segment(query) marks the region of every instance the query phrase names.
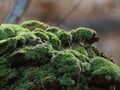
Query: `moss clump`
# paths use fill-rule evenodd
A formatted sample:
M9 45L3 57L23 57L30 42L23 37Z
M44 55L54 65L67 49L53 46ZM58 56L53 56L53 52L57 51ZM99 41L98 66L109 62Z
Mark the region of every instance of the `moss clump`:
M46 33L49 37L49 38L48 42L52 45L55 50L60 50L61 48L61 42L58 37L54 34L50 32L46 32Z
M46 33L45 35L45 31L42 30L38 28L34 30L33 33L38 37L40 37L43 42L45 41L49 41L49 37Z
M59 31L57 34L58 37L61 41L63 47L70 46L70 44L72 40L72 36L69 32L65 31Z
M29 30L33 30L37 28L43 29L47 29L49 26L46 24L42 22L34 20L29 21L25 22L21 25L23 28L28 28Z
M12 31L13 33L14 31L13 35L15 32L15 36L20 34L21 33L26 33L31 32L27 29L23 28L20 26L13 24L1 24L1 26L0 27L3 28L11 29ZM6 34L8 32L7 30Z
M94 77L98 76L99 77L104 78L108 80L111 80L120 81L120 67L117 66L117 65L106 59L101 57L95 57L91 63L92 67L91 68L92 72L92 76Z
M61 41L63 47L70 46L71 40L72 42L72 37L71 33L64 30L62 30L56 27L50 27L46 30L49 32L51 32L55 34Z
M0 27L0 40L5 39L10 37L14 37L15 35L15 31L12 29L5 27Z
M79 79L80 78L79 75L80 77L81 68L79 60L73 55L74 54L61 52L59 53L54 57L53 56L52 63L53 67L57 70L56 73L59 79L61 87L62 85L67 86L71 86L75 85L75 80Z
M93 30L88 28L80 27L81 28L77 28L76 30L71 31L71 33L73 37L73 42L79 43L80 42L86 43L90 43L90 44L99 40L98 39L96 36L97 33Z
M28 45L29 44L36 42L37 38L37 37L31 34L27 33L22 35L21 35L9 38L1 40L0 43L0 48L1 52L0 50L0 55L2 55L7 52L9 53L10 52L17 48L21 47L26 44Z
M48 85L47 84L51 83L52 86L53 82L57 79L56 78L54 75L53 70L52 72L53 68L47 68L51 66L47 65L41 67L40 68L38 67L26 67L20 68L21 76L24 76L22 78L18 78L20 79L15 83L17 84L13 84L15 85L11 88L11 90L16 89L14 90L19 90L23 89L24 90L29 90L27 89L31 90L35 89L36 90L42 90L46 88L46 89L50 89L44 86Z
M110 88L115 88L116 90L120 90L120 67L118 66L102 52L101 53L93 43L99 39L96 37L97 33L94 30L87 28L80 27L80 28L70 31L70 32L62 30L59 28L55 27L51 27L39 21L31 20L33 21L28 21L22 24L21 26L13 24L1 24L0 27L0 90L110 90Z
M31 65L35 64L36 66L36 64L40 65L46 63L50 61L53 55L53 50L51 46L44 44L39 44L33 47L34 46L28 46L21 48L21 49L14 52L10 55L10 59L11 65L12 67L16 66L16 67L20 65L18 64L22 65L26 65L26 63L29 63L29 66L31 63Z
M74 46L73 45L72 49L78 51L80 53L86 55L84 56L88 56L88 52L87 51L85 48L86 47L76 46L78 45Z
M46 31L51 32L55 34L59 32L60 31L62 31L57 27L50 27L46 29Z
M72 54L77 58L81 61L79 62L89 62L89 58L83 54L82 54L75 50L66 50L63 52L67 52Z
M8 38L6 33L1 27L0 30L0 40Z
M42 29L37 28L37 30L36 28L33 32L36 36L40 37L43 42L47 42L51 44L52 44L53 48L57 50L60 50L61 48L61 41L60 40L54 33L48 32Z

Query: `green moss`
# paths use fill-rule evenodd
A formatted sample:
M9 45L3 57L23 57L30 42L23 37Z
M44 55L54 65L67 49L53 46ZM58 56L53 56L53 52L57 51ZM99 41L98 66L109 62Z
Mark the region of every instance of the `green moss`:
M32 20L24 22L21 26L25 28L28 28L30 30L34 30L35 28L46 29L49 27L47 24L45 24L42 22L35 20Z
M57 34L58 37L61 41L63 47L66 46L70 46L70 44L72 40L72 36L69 32L65 31L59 31Z
M93 51L94 51L97 56L100 56L101 53L95 45L92 45L91 47Z
M72 54L82 62L89 62L90 61L88 57L83 54L82 54L75 50L66 50L64 51Z
M62 77L61 81L60 79L60 84L63 85L67 86L76 84L73 82L75 82L73 78L71 77L76 77L74 78L78 79L81 71L81 68L79 60L72 54L70 53L65 53L61 52L59 53L54 57L53 56L52 63L53 67L56 69L56 73L58 78L60 77L61 78Z
M34 90L32 89L37 90L46 90L51 88L47 88L46 85L51 83L52 86L56 80L56 77L54 72L54 68L50 66L52 65L51 64L47 64L45 65L44 65L40 67L21 67L19 70L21 76L16 82L16 84L11 85L11 89L12 88L11 90L17 90L21 89L19 90L23 89L21 90L26 90L30 89L28 90Z
M29 63L29 66L31 64L35 65L34 64L36 65L37 63L38 65L49 62L51 59L53 55L53 50L51 46L43 43L44 44L39 44L35 46L27 46L16 51L11 54L10 59L11 63L13 67L16 66L16 67L20 65L18 64L22 65L26 65L26 63Z
M11 90L33 90L35 87L34 83L29 81L25 81L23 82L19 83L21 82L19 82L18 86L14 88L12 87L11 86Z
M29 30L21 27L21 26L14 24L1 24L1 26L0 27L9 29L13 30L10 32L15 32L11 34L15 34L16 36L20 34L20 33L24 33L27 32L25 33L31 32Z
M50 32L46 32L46 33L49 37L49 41L47 42L51 42L50 43L53 47L55 50L60 50L61 48L61 42L58 37L54 34Z
M52 83L52 81L55 81L56 79L55 74L54 76L55 72L54 74L54 68L51 67L50 64L46 64L46 65L39 67L41 68L37 67L36 68L34 67L25 68L23 72L22 70L22 74L24 77L23 78L27 80L29 80L36 83L36 84L39 83L43 84L43 85L48 82L48 81Z
M88 55L87 50L83 47L79 46L75 45L77 46L73 46L72 49L77 51L82 54L83 54L88 57Z
M63 48L65 46L69 46L70 43L72 39L72 35L68 32L63 30L58 29L60 28L54 27L49 27L47 30L47 31L55 34L61 41Z
M93 50L92 46L87 46L84 48L86 48L88 55L89 58L93 58L97 56L96 52Z
M60 31L62 31L57 27L50 27L46 29L46 31L51 32L55 34Z
M0 57L0 65L6 65L4 64L9 65L9 62L8 55L6 54Z
M4 39L15 36L15 34L14 30L9 28L5 27L4 28L0 27L0 40Z
M73 54L80 62L82 69L81 71L85 73L86 72L90 70L90 65L91 67L90 63L90 59L86 56L85 55L78 52L79 51L71 50L66 50L63 52L67 53L65 52Z
M31 32L41 32L46 33L46 31L42 29L38 28L37 28Z
M27 43L31 43L31 44L35 42L36 42L36 40L42 41L41 40L41 39L36 37L34 34L30 33L22 33L18 36L25 38L27 42Z
M92 73L92 77L96 77L96 76L104 78L108 80L111 80L120 81L120 67L108 60L104 58L100 57L95 57L91 63L92 67L91 66Z
M10 50L12 50L16 49L17 45L17 41L16 38L10 38L2 40L0 42L0 55L2 55L8 52L8 53L12 51ZM17 37L17 39L18 39L18 38ZM19 39L20 39L20 38L19 37Z
M1 28L0 29L0 40L8 38L8 37L5 31Z
M59 79L60 82L60 86L69 86L67 87L75 85L75 82L72 78L64 76Z
M12 38L16 38L20 36L21 37L22 36L26 38L26 40L29 40L29 42L32 42L32 39L34 41L37 37L31 32L28 30L17 25L13 24L2 24L1 27L1 29L2 27L5 32L7 36L7 38L14 37Z
M89 74L89 72L91 68L91 64L87 62L83 62L85 63L82 63L83 68L82 66L82 72L85 73Z
M26 44L26 45L32 43L36 41L37 37L31 34L28 33L14 37L9 38L1 40L0 41L0 55L2 55L7 52L10 52L19 47Z
M12 28L6 27L1 27L5 32L7 36L7 38L16 36L15 33L15 32Z
M17 76L17 74L15 70L10 68L5 65L0 65L0 88L4 87L8 84L11 84Z
M91 29L82 27L77 29L70 32L65 31L60 29L56 27L51 27L43 23L38 21L32 20L33 21L28 21L22 24L21 26L13 24L4 24L0 25L0 80L0 90L86 90L99 89L99 85L101 89L102 90L109 90L109 88L108 87L113 85L115 86L117 90L119 90L120 84L120 67L115 64L116 63L111 62L109 58L103 53L99 52L99 51L94 44L91 44L99 39L95 36L97 35L95 31ZM110 84L105 87L104 86L104 80L105 80ZM96 80L100 80L96 82Z
M73 37L73 42L77 42L77 43L81 42L86 43L92 43L96 41L99 41L97 40L99 39L95 38L96 32L94 30L87 28L83 27L79 27L81 28L77 28L76 30L71 31L71 33Z
M21 80L17 79L16 82L17 83L12 84L12 85L7 87L7 85L5 89L1 89L4 90L32 90L36 88L34 82L32 82L28 80L26 80L22 78L19 79Z
M59 50L61 49L61 42L58 37L54 34L50 32L46 32L46 31L39 29L37 29L32 32L41 32L39 33L43 34L38 36L42 39L44 39L52 45L54 49Z
M46 34L44 33L46 32L38 28L33 31L33 32L36 36L41 38L42 41L49 41L49 36Z

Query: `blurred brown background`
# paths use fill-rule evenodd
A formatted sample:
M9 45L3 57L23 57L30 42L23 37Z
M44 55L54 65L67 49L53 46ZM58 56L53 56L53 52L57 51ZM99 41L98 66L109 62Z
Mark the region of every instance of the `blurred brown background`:
M29 0L30 4L21 17L19 24L27 20L36 19L36 20L40 20L44 22L52 25L56 25L64 29L69 30L82 26L89 27L96 30L99 34L100 40L96 45L98 46L100 50L105 52L108 56L108 57L112 57L119 66L120 64L120 46L119 48L120 40L120 0ZM4 20L8 14L12 9L15 4L15 0L0 0L0 23L3 23Z

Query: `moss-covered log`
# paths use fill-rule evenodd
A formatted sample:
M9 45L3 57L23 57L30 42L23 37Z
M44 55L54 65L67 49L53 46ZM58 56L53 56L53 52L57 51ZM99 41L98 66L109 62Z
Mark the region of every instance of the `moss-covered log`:
M1 24L0 27L0 90L120 90L120 67L116 65L112 59L107 58L107 57L102 51L101 53L93 43L98 41L97 33L93 30L88 28L81 27L73 30L69 32L61 29L57 27L47 25L42 22L34 20L30 21L28 21L23 23L22 25L8 24Z

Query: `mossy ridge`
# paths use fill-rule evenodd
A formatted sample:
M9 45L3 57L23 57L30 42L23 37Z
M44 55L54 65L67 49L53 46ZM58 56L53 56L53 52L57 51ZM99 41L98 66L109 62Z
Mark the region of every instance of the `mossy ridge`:
M1 24L0 28L1 27L2 28L12 29L12 31L14 31L16 36L20 34L18 33L23 33L27 32L25 33L31 32L29 30L22 27L18 25L14 24Z
M99 76L98 77L106 78L104 79L110 80L119 81L120 83L120 67L108 60L104 58L100 57L95 57L91 63L92 68L91 66L92 74L93 77Z
M86 48L78 45L76 45L72 47L72 49L77 51L82 54L83 54L88 57L88 53L86 49L84 49Z
M46 31L56 34L60 31L61 31L61 29L57 27L53 26L48 28L47 27Z
M0 27L0 40L8 38L8 36L6 32L5 33L4 29Z
M31 21L27 21L22 24L21 27L26 28L30 30L33 30L37 28L43 29L47 29L49 26L46 24L42 22L35 20L29 20Z
M1 27L5 32L8 38L11 37L12 37L16 36L15 32L12 28L4 27L1 26Z
M67 50L64 50L64 53L70 53L74 55L80 62L81 68L81 72L84 73L88 73L90 69L91 64L90 66L90 64L91 60L86 56L83 54L82 54L75 50L69 50L71 49Z
M84 62L90 62L89 58L83 54L78 52L78 51L70 49L68 50L64 50L64 52L70 53L74 55L75 57L79 59L79 61Z
M41 38L41 40L45 42L46 41L50 43L53 47L55 50L60 50L61 48L61 41L60 40L54 33L48 32L42 29L36 28L38 29L36 29L32 32L37 36Z
M50 65L52 64L45 64L47 65L43 65L39 67L35 67L31 66L27 67L26 66L19 68L20 78L18 78L15 84L12 84L10 88L12 88L9 90L20 90L18 89L29 90L27 89L31 90L35 89L36 90L49 90L47 89L53 90L55 87L52 86L56 86L57 89L59 87L57 86L56 85L57 78L55 72L54 74L55 69ZM29 86L30 85L32 86ZM47 85L49 86L46 86Z
M77 43L82 42L88 44L86 43L91 44L94 42L98 41L98 38L96 37L94 37L98 34L93 30L89 28L81 27L79 28L78 28L74 30L71 31L71 33L73 37L73 42Z
M72 37L71 33L70 33L66 31L62 30L58 32L56 33L58 34L56 34L61 41L63 47L65 47L69 46L70 48L71 45Z
M53 27L55 26L51 27L49 27L49 28L45 30L52 33L54 33L61 41L62 47L65 47L70 46L72 40L72 36L71 33L61 29L57 27Z
M7 38L10 38L18 36L24 36L27 40L28 38L28 40L37 38L34 34L27 29L21 27L21 26L14 24L1 24L1 26L0 26L4 31L7 35Z
M10 61L12 66L15 67L19 66L19 64L22 65L22 64L25 65L28 63L31 65L40 65L46 63L50 61L53 55L54 50L53 49L50 45L46 44L42 43L44 44L38 44L35 46L27 46L22 48L18 50L13 52L10 56ZM21 58L18 58L19 57Z
M53 47L55 50L61 50L61 42L59 38L54 34L50 32L46 32L46 33L49 37L49 41L47 42L51 42L50 43Z
M72 37L71 33L61 29L57 27L49 27L46 31L54 33L61 41L63 47L70 46L71 40L72 42Z
M45 35L45 31L42 29L36 28L38 29L33 30L32 33L34 34L38 37L40 37L43 42L48 41L49 41L49 37L46 33Z
M3 55L4 53L13 51L17 48L24 46L22 45L27 45L32 43L36 43L37 39L40 40L35 36L31 34L27 33L25 34L13 37L8 38L6 39L0 40L0 55Z
M73 54L69 53L59 52L56 56L52 58L52 63L53 67L57 70L56 73L56 74L60 81L60 85L63 86L61 85L69 86L73 85L71 86L75 85L75 80L78 80L80 75L81 70L81 66L80 62Z

